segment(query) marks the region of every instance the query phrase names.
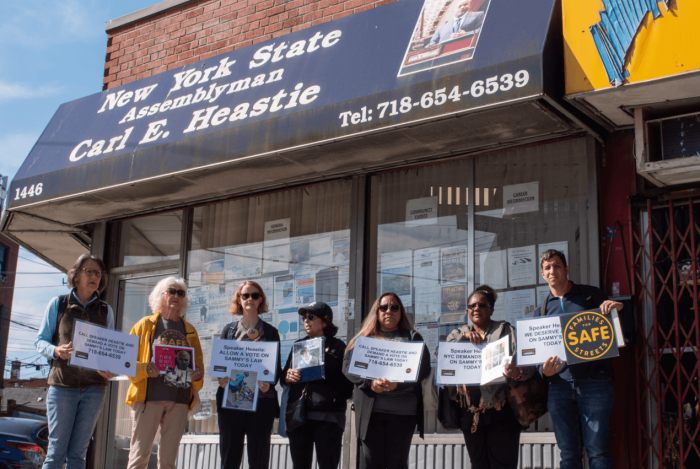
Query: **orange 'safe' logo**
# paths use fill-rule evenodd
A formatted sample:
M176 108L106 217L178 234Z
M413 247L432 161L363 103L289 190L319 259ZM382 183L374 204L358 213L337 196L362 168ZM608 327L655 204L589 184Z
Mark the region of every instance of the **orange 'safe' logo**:
M406 371L407 375L408 374L412 371L411 368L407 368Z
M270 371L269 373L269 369L268 371L267 369L263 371L264 376L265 375L269 375Z
M130 362L125 362L124 366L127 368L130 368L131 365Z
M605 316L599 313L591 312L582 312L572 317L566 325L564 329L564 342L566 347L569 352L580 359L589 360L597 359L605 355L611 348L613 344L614 334L613 326L610 320Z

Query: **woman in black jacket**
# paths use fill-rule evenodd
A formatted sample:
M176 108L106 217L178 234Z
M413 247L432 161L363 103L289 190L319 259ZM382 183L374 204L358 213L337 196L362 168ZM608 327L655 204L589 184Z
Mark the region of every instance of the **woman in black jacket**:
M220 434L221 469L239 469L241 465L245 437L247 436L247 444L248 464L250 469L268 469L272 428L275 418L279 413L278 397L275 385L258 381L259 391L257 409L253 412L222 408L224 389L228 384L229 377L219 379L216 398L218 422ZM260 319L259 315L268 312L268 303L262 287L256 282L246 281L239 286L233 298L229 312L238 318L223 328L220 339L251 341L280 341L280 336L276 328ZM277 370L277 380L281 374L279 351L278 345Z
M417 424L421 439L423 435L423 402L421 382L430 375L430 357L427 347L424 345L417 381L413 383L396 383L383 378L371 380L348 374L348 369L357 336L349 342L344 360L344 373L355 385L353 399L356 415L356 431L362 442L361 469L404 469L408 467L408 460L413 434ZM408 318L401 300L395 293L389 292L382 294L375 302L364 322L358 336L366 336L386 340L423 342L423 338L415 331Z
M306 422L301 426L293 430L287 430L294 469L311 469L314 445L316 452L319 469L337 469L340 460L347 402L352 394L352 383L343 375L342 362L345 351L345 344L334 336L339 329L332 323L333 311L325 302L315 302L298 310L303 319L307 336L296 343L310 339L325 336L324 379L299 383L301 376L298 364L293 362L293 350L291 351L282 374L281 383L290 386L288 404L296 403L306 388ZM317 357L303 357L311 367L318 363Z

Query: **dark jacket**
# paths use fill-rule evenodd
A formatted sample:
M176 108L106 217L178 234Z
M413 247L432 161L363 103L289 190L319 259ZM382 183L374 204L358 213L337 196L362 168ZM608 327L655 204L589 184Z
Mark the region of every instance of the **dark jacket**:
M585 285L579 285L571 282L571 289L563 296L563 311L562 303L559 299L548 294L543 303L535 311L534 316L556 316L564 314L575 313L598 308L605 301L609 299L605 292L596 287ZM604 359L569 366L566 362L557 374L550 377L545 376L542 372L542 364L537 368L541 376L550 382L562 382L574 379L581 379L590 378L596 380L612 380L612 367L610 359Z
M280 338L278 330L273 326L264 321L263 322L263 332L266 342L280 342ZM240 321L236 320L224 326L219 339L234 340L236 330ZM270 383L274 396L275 402L279 401L276 388L275 386L279 381L282 374L280 355L280 346L278 346L277 367L276 378L274 384ZM223 395L223 388L219 387L217 390L217 399L219 403Z
M353 402L355 410L356 433L360 439L365 439L376 394L371 388L371 380L358 377L347 373L350 363L352 354L352 350L346 352L343 363L343 370L347 378L354 383L355 387L353 391ZM418 408L417 417L418 428L422 439L424 435L424 418L422 388L421 382L429 376L431 370L430 355L426 346L424 344L421 363L416 383L405 383L413 387L416 395ZM400 329L400 335L409 341L413 337L412 341L423 342L422 336L417 332Z
M340 339L333 337L326 337L325 347L325 378L321 380L310 381L301 383L287 383L286 376L289 369L293 368L293 350L290 353L280 379L281 384L290 386L288 402L294 402L298 400L304 389L308 384L306 410L311 411L334 412L340 411L344 412L347 407L347 401L352 395L353 385L346 377L343 372L343 357L345 353L346 345ZM308 340L308 336L296 342Z

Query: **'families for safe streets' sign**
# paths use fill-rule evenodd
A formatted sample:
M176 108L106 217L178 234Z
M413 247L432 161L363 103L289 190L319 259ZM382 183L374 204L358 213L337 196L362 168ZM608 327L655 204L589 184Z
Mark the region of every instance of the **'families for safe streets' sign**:
M70 359L70 365L116 374L136 377L136 371L139 337L92 324L77 319L74 324L72 341L73 345L73 352Z
M378 339L358 335L353 349L348 373L368 379L385 378L393 382L416 382L424 344L424 342L402 342Z
M543 364L550 356L557 356L566 361L569 365L618 356L618 346L615 327L611 317L602 314L600 308L587 311L556 316L548 316L530 320L518 321L517 326L517 361L519 365L530 365Z
M276 379L278 348L279 342L266 342L240 341L221 339L214 339L209 376L220 378L229 377L231 370L237 370L257 372L257 380L263 382L274 383Z
M615 330L610 316L602 315L600 308L578 313L568 314L560 316L566 351L568 365L619 356Z

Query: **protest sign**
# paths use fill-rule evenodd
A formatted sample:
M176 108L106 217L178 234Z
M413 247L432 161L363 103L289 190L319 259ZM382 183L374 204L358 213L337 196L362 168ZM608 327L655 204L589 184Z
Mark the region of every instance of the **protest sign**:
M139 340L138 336L123 333L76 319L74 325L72 340L73 346L73 351L70 358L70 365L94 370L135 377L136 373L137 356Z
M348 373L367 379L385 378L393 382L416 382L424 345L424 342L402 342L377 339L358 335L353 349Z
M481 385L487 384L505 382L504 371L505 373L505 364L508 363L511 356L510 345L510 336L507 335L494 342L484 344L482 355L482 368Z
M180 346L165 345L154 343L154 362L158 368L160 373L164 375L164 380L166 384L181 388L189 388L191 383L191 374L194 370L195 356L194 348L190 347Z
M278 350L279 342L268 342L238 341L214 338L210 366L210 376L220 378L230 376L231 370L255 371L259 375L258 380L263 382L274 383L276 378Z
M517 346L516 361L518 366L533 365L543 364L549 357L556 356L563 360L566 360L566 352L563 343L563 338L561 330L561 321L559 316L547 316L534 319L517 321L516 336Z
M292 367L299 372L301 376L298 382L305 382L323 379L325 378L325 337L322 336L298 342L293 344L293 356Z
M550 357L556 356L570 364L574 364L618 356L618 344L617 339L620 335L619 326L614 320L614 313L608 316L602 315L600 308L587 311L556 316L550 316L529 320L518 321L517 328L517 362L518 366L542 364Z
M440 342L438 352L436 379L438 385L473 384L480 384L481 380L482 354L483 346L479 346L475 345L470 342Z
M619 356L615 330L611 316L602 315L601 310L598 308L591 310L577 313L567 314L559 316L563 333L566 356L566 360L569 365Z

